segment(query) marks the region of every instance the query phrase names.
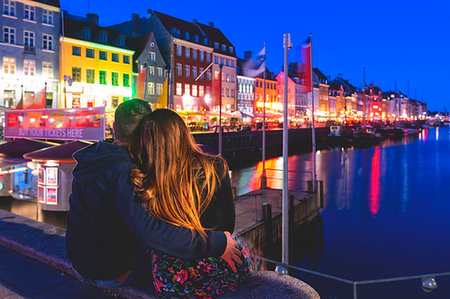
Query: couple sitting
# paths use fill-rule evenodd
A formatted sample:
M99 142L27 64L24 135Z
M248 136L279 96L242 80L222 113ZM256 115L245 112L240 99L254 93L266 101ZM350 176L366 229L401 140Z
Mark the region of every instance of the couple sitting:
M153 283L158 294L165 296L198 297L205 296L214 297L234 288L253 272L248 254L241 254L239 245L230 234L234 231L235 213L227 164L222 158L203 153L196 144L185 123L175 112L165 109L159 109L152 112L147 102L134 99L123 103L116 109L114 126L115 134L115 143L98 142L74 154L77 164L73 172L74 176L67 223L66 240L66 250L75 270L86 280L107 287L115 287L127 285L146 277L145 272L153 271Z

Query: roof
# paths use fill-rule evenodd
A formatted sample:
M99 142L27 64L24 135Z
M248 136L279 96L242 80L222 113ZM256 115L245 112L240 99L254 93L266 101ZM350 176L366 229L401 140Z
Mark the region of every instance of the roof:
M60 1L58 0L32 0L35 2L46 4L51 6L60 7Z
M38 150L50 147L56 145L56 143L46 142L38 140L30 139L17 139L1 144L0 145L0 154L7 156L16 157L22 157L24 154Z
M75 141L71 142L35 151L24 155L24 158L35 160L57 160L74 161L72 155L77 151L93 143L83 141Z
M191 42L200 44L204 45L200 39L198 42L195 41L194 34L200 37L204 35L198 27L193 23L186 21L155 11L153 12L159 19L168 32L174 36L174 37L183 39L188 40ZM176 35L173 29L177 29L180 30L180 36ZM184 38L184 33L189 32L189 39Z
M327 82L325 81L328 81L327 75L326 77L318 68L313 68L314 73L316 74L321 82L323 81Z
M134 38L127 38L127 45L130 49L135 51L135 57L139 57L146 47L148 42L153 33L151 32L148 33Z
M210 40L215 52L226 55L236 57L235 49L233 45L226 37L221 31L221 30L215 27L210 26L199 23L196 23L202 30ZM219 48L217 49L215 48L213 43L217 43L215 42L219 43ZM222 45L226 45L226 49L224 52L222 49ZM229 51L230 47L232 47L232 52Z
M125 38L125 35L121 34L120 31L106 27L100 26L92 22L90 22L84 17L72 15L67 15L64 19L64 36L66 37L88 41L92 42L121 48L128 49L127 45L124 47L119 45L119 37ZM107 42L105 43L100 40L100 33L105 31L108 35ZM90 38L86 38L83 33L83 30L87 28L90 30Z

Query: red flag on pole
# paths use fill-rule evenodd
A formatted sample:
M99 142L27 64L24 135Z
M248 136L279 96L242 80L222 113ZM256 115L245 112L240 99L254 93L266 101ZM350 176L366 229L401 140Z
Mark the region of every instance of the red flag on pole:
M312 87L311 82L312 77L311 54L311 37L307 37L309 38L304 42L303 46L302 44L301 55L300 76L300 77L302 85L305 86L305 92L307 93L312 92Z
M220 72L215 71L213 74L212 83L211 82L212 87L211 94L213 105L211 106L219 106L221 101L221 83Z

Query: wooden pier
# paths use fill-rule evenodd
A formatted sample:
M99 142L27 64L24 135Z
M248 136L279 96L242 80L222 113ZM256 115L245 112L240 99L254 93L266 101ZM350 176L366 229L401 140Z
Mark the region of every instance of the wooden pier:
M237 197L235 202L236 214L236 219L235 234L243 238L254 248L264 248L273 244L281 240L282 217L281 213L282 209L282 190L278 189L259 189ZM290 227L295 227L305 222L311 221L318 213L320 205L320 193L312 193L303 191L289 190L289 209Z

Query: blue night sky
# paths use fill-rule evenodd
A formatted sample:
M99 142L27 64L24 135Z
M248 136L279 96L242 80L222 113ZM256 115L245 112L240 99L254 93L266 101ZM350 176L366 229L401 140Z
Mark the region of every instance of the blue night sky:
M189 21L195 19L207 25L212 20L235 46L238 56L243 57L244 50L250 50L255 54L263 48L263 42L267 41L267 67L276 73L280 72L283 59L282 37L284 33L291 33L291 40L294 47L289 51L289 61L299 61L299 48L309 33L313 33L313 65L332 78L340 73L355 86L363 86L363 66L366 66L366 85L372 82L385 91L394 90L396 80L398 89L407 94L409 81L409 95L427 103L429 110L444 110L444 106L450 110L447 72L450 68L450 19L448 15L450 8L450 1L398 1L394 0L364 1L258 1L242 1L230 0L221 2L200 0L194 1L141 1L135 0L121 1L117 0L101 1L75 0L62 0L61 7L74 14L85 15L90 7L90 12L99 14L100 24L104 26L130 20L132 13L137 13L141 16L145 15L148 8Z

